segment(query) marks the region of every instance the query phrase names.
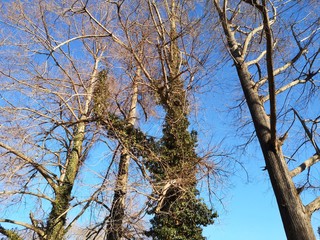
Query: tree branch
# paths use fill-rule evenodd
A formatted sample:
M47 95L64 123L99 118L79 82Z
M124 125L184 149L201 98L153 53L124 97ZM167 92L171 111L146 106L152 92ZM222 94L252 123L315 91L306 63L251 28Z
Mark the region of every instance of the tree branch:
M29 192L25 191L21 191L17 190L19 191L4 191L0 192L0 195L8 195L21 194L25 194L34 196L45 199L51 202L54 202L54 200L46 195L45 194L37 193Z
M9 223L17 225L22 226L31 230L37 233L42 236L44 236L44 231L39 228L36 227L30 224L23 222L7 219L4 219L0 218L0 222Z
M60 48L64 45L76 40L80 39L89 38L97 38L108 37L112 36L111 33L107 33L109 34L101 35L88 35L78 36L67 40L61 43L54 47L53 47L51 52L53 52Z
M264 52L260 52L262 53L255 59L247 62L247 66L249 66L257 63L265 56L266 52L267 51L262 51Z
M7 145L2 142L0 142L0 147L1 147L20 158L31 165L32 166L45 178L48 183L53 189L55 192L57 187L57 185L56 184L50 175L54 175L41 165L35 162L30 158L25 155L19 151Z
M315 155L311 157L305 161L297 167L290 172L290 175L292 178L296 176L302 172L316 163L320 161L320 155Z
M308 82L306 80L302 80L298 79L282 87L277 90L276 90L275 94L277 95L289 89L294 86L300 84ZM269 95L266 96L262 98L262 102L268 101L269 99Z
M263 30L263 25L260 26L251 31L246 38L243 46L243 57L245 57L247 53L248 47L253 36L258 32L262 30Z
M5 228L0 225L0 234L2 234L6 236L6 238L7 236L9 240L23 240L16 231L12 230L5 229Z
M276 76L281 73L283 72L294 64L303 54L307 52L307 49L301 49L293 58L292 60L283 65L283 66L278 68L274 70L273 75ZM268 77L267 76L262 78L256 83L256 87L259 87L263 85L268 79Z
M264 0L262 2L263 6L260 7L260 5L255 4L255 7L261 12L263 19L263 25L265 30L266 42L266 60L267 64L268 82L269 89L270 107L270 116L271 136L271 143L275 148L276 146L276 124L277 120L276 109L275 78L273 68L273 50L274 52L273 45L273 37L270 23L268 14L268 10L266 6L266 1Z
M125 48L126 49L128 49L128 46L120 39L116 36L104 26L102 25L100 21L96 19L86 7L83 8L85 9L83 9L86 14L100 27L107 33L107 36L111 37L113 40L121 46Z
M303 127L305 132L307 135L307 136L312 144L317 154L320 155L320 150L318 146L314 140L313 136L308 127L307 127L305 122L301 117L296 110L292 108L292 109L294 112L294 113L298 118Z
M306 211L308 212L309 216L313 215L311 214L318 210L320 209L320 197L317 197L317 198L306 206Z

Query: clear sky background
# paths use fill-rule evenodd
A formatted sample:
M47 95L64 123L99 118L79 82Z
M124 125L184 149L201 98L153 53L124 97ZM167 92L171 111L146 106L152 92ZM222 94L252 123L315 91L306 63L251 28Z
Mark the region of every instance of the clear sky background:
M286 239L274 196L271 187L265 178L265 174L259 169L256 170L261 171L261 177L254 177L250 176L251 181L246 183L245 180L236 177L232 177L235 186L230 189L229 193L230 195L226 197L225 210L220 213L220 216L215 225L206 228L205 233L209 240L213 239L230 240L240 239L251 240L279 240Z
M233 176L231 180L236 181L236 186L230 189L229 193L230 195L226 197L227 200L225 204L226 211L221 213L218 219L214 225L206 228L204 232L208 240L218 239L223 240L282 240L286 239L280 216L272 189L264 173L261 172L261 177L252 172L250 177L252 181L248 183L242 182L242 180ZM313 218L313 225L315 229L320 225L320 215L318 211ZM252 175L257 175L253 177Z

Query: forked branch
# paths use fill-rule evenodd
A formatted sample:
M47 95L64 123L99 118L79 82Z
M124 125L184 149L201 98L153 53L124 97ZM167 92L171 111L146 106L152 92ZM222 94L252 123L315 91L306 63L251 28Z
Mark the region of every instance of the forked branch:
M313 136L308 127L307 127L305 122L301 117L298 112L294 109L291 109L295 112L294 113L298 118L303 127L306 134L308 138L312 144L318 156L319 154L320 156L320 150L315 141L314 140Z

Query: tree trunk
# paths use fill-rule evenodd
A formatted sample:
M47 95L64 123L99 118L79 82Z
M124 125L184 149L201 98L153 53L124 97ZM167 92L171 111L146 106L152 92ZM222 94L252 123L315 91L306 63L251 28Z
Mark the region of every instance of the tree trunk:
M235 33L231 28L226 15L226 4L222 10L217 0L215 0L214 4L218 12L224 32L226 37L228 50L233 59L245 98L253 121L256 132L264 157L273 190L275 194L278 206L286 234L288 240L316 240L311 224L310 215L302 203L290 174L288 167L282 153L281 146L282 143L272 135L276 133L275 129L271 129L269 117L266 112L263 103L259 97L258 88L253 80L246 63L239 44L235 37Z
M251 115L264 157L271 182L274 191L286 234L288 240L316 240L311 224L310 217L301 201L291 177L288 167L282 153L280 143L277 139L277 145L272 144L269 118L259 97L257 89L255 87L247 66L239 56L235 62L238 74L242 87Z
M130 154L127 146L123 146L120 156L119 168L116 183L112 205L111 210L108 221L107 227L107 231L106 240L116 240L120 239L123 235L123 228L122 226L125 214L125 210L126 208L125 203L127 192L128 177L129 173ZM133 127L136 121L136 111L138 95L138 87L136 79L135 79L133 84L131 104L129 112L127 119L129 126ZM136 78L138 78L140 74L140 70L138 69L136 74Z
M123 149L121 153L118 173L115 190L112 205L108 223L107 227L107 231L106 240L120 240L123 233L122 225L125 213L125 203L127 191L128 173L129 171L130 155Z
M84 139L85 125L83 122L78 124L74 134L73 141L72 149L70 154L67 159L68 163L66 165L65 174L61 176L60 183L55 190L55 200L52 207L47 224L46 232L44 239L51 240L60 240L64 239L65 231L66 216L68 211L69 205L71 198L71 194L74 183L80 164L80 160L82 152L82 144Z

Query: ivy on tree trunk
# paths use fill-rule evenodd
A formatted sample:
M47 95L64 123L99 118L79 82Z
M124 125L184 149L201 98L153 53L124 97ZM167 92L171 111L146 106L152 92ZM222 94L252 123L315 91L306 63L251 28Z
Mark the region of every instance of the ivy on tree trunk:
M159 103L164 109L166 113L163 129L163 135L159 143L159 159L147 162L148 167L154 180L154 194L158 201L153 205L149 213L155 215L151 221L152 227L146 234L154 239L183 240L192 239L196 240L205 239L202 235L202 230L201 226L206 226L213 223L217 214L207 207L205 203L198 197L199 193L196 187L197 181L196 177L197 171L197 165L200 160L195 151L197 140L197 133L194 131L189 132L188 109L188 105L187 96L180 68L182 59L178 43L179 36L176 29L177 20L176 11L179 6L173 0L169 10L170 28L170 42L166 61L168 72L164 78L158 92Z

